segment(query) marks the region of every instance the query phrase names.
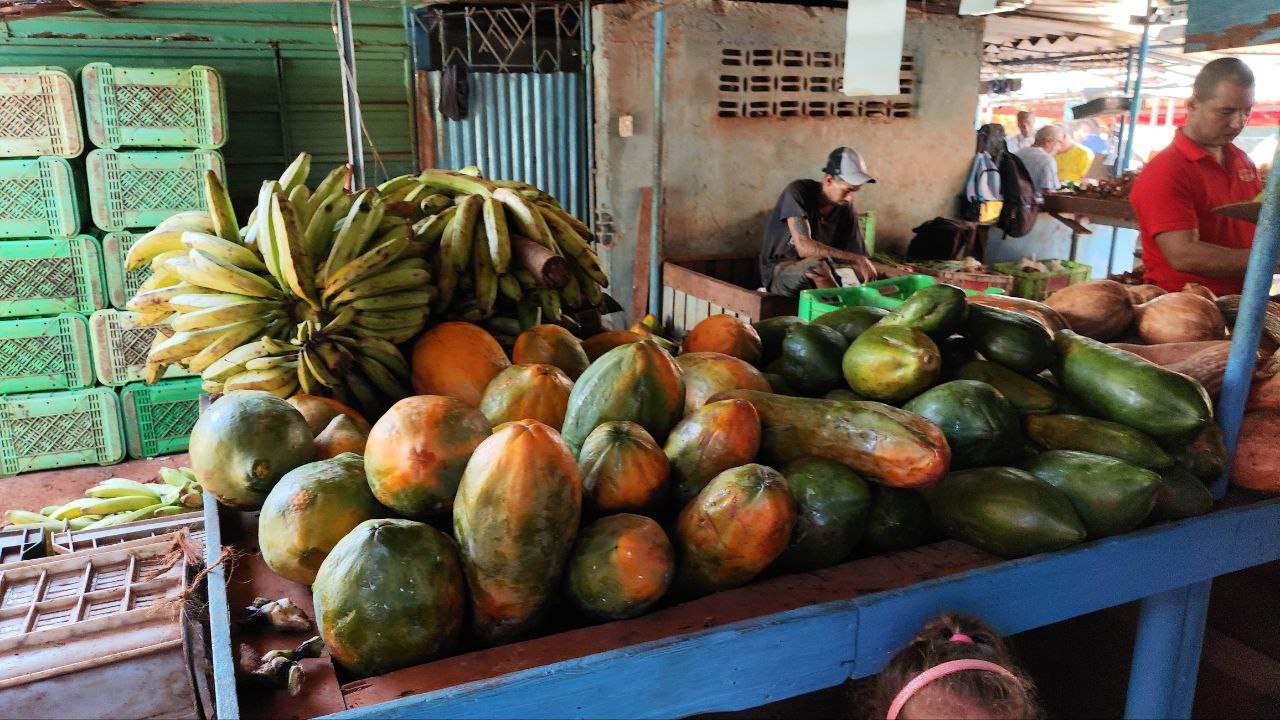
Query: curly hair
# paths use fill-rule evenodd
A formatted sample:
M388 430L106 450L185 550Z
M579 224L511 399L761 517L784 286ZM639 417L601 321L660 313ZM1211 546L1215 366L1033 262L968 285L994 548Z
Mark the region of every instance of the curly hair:
M1008 669L1017 679L1013 679L994 672L975 670L964 670L941 677L918 692L904 708L903 716L916 717L909 710L923 697L932 705L939 702L949 702L980 709L986 717L998 720L1041 717L1032 681L1016 666L1005 642L989 625L973 617L949 611L926 624L909 645L895 655L879 675L872 700L873 718L882 720L899 691L916 676L934 666L954 660L977 659L989 661ZM966 636L973 642L962 642L951 639L956 635Z

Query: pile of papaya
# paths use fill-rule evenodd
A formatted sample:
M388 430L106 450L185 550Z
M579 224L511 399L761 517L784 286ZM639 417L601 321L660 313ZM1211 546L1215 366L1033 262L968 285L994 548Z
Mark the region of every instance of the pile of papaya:
M918 291L893 311L851 306L814 319L776 317L749 324L729 315L715 315L693 327L679 345L663 336L655 319L581 340L560 326L535 325L505 348L480 325L450 321L431 328L406 352L416 393L370 419L332 399L237 390L221 397L200 417L190 441L192 465L206 491L233 507L260 510L258 542L265 562L282 577L311 586L320 631L333 659L354 676L383 673L465 649L514 641L556 628L633 617L657 608L782 573L815 570L861 556L908 549L949 536L1005 557L1025 556L1131 530L1149 522L1205 513L1213 503L1204 483L1222 471L1224 452L1203 390L1195 381L1067 330L1052 332L1033 315L970 303L959 288L936 284Z

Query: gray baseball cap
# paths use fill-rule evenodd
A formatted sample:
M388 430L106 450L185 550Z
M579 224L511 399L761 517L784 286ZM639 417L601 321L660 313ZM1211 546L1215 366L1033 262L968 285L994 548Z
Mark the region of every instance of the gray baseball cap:
M826 165L823 169L823 173L835 176L853 185L860 185L877 182L869 173L865 163L856 151L846 146L836 148L830 153Z

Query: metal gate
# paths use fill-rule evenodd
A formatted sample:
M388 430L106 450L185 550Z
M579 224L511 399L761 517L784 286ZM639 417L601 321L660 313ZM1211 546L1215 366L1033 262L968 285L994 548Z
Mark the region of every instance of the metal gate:
M436 165L455 169L471 165L479 166L486 176L530 182L552 194L574 215L589 222L590 208L590 111L588 74L589 36L581 3L528 3L509 6L434 6L414 11L415 58L420 70L427 70L430 105L434 120ZM446 119L439 109L440 88L444 67L460 62L466 69L469 92L467 116L460 120Z

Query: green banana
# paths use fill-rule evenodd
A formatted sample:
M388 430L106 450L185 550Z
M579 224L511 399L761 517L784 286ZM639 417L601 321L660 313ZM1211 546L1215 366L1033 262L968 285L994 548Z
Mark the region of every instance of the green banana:
M314 284L315 270L312 258L307 255L295 213L289 202L277 194L271 198L270 220L278 249L281 274L287 285L293 293L317 311L321 309Z
M523 297L523 292L519 282L513 275L507 274L503 274L498 277L498 288L501 295L513 301L518 301Z
M450 191L456 195L479 195L483 197L489 197L494 191L494 185L482 179L461 173L457 173L438 169L428 169L419 176L420 180L432 186Z
M353 284L333 298L331 305L337 306L378 297L391 293L425 287L431 278L430 272L424 269L406 268L404 269L393 269L378 273ZM359 308L366 309L363 305Z
M346 264L336 271L328 274L327 283L323 297L328 300L356 282L364 278L373 272L389 264L397 258L408 244L408 237L400 237L380 244Z
M207 169L204 174L204 190L207 207L213 227L214 234L223 239L238 245L242 242L239 225L236 220L232 203L225 185L215 172Z
M511 244L504 206L497 200L491 197L484 200L483 215L489 258L495 271L500 274L507 273L511 258Z
M429 287L424 290L406 290L357 299L351 302L351 307L360 311L387 311L414 308L420 309L425 313L435 296L434 288Z
M549 249L557 250L557 247L544 220L536 207L517 192L509 188L499 188L493 192L493 198L503 204L509 212L521 234Z

